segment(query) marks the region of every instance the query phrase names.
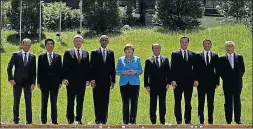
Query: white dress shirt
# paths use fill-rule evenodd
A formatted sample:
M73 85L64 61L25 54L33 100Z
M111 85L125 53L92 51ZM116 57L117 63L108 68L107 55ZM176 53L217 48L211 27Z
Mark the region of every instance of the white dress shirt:
M230 54L227 53L228 60L232 68L234 68L234 53ZM231 58L231 63L230 60L230 55L232 59Z
M75 53L78 60L78 54L77 50L79 50L75 47L74 46ZM79 51L80 55L80 59L82 59L82 49L80 47Z
M25 52L22 48L22 52L23 62L25 57ZM28 63L29 52L30 51L26 52L26 57Z
M186 50L180 49L184 60L184 50L186 53L186 59L188 62L188 50Z
M211 51L207 51L204 50L204 58L207 65L206 57L207 53L208 52L208 59L209 57L208 63L212 62L211 61Z
M161 56L160 55L156 56L154 54L155 64L156 62L156 57L157 59L159 64L159 68L161 65ZM159 58L157 58L157 57L158 57Z

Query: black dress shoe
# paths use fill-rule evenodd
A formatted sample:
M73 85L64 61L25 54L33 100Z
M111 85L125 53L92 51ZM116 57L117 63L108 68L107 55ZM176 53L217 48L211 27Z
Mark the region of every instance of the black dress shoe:
M185 120L185 124L191 124L191 121Z
M58 122L52 122L52 124L58 125Z
M236 124L242 124L242 122L241 121L237 121Z
M200 124L204 124L204 122L200 122Z
M96 124L100 124L100 122L99 121L95 121Z
M26 124L32 124L32 122L26 122Z
M227 124L231 124L231 122L227 122Z
M70 124L73 124L75 122L72 120L68 120L69 125Z
M81 124L79 125L83 124L81 120L77 122L79 123L77 124Z
M182 124L182 121L177 121L177 124Z
M44 122L43 120L42 124L46 124L45 120Z
M211 121L209 121L208 124L213 124L213 122Z
M14 124L19 124L19 122L18 121L14 121Z

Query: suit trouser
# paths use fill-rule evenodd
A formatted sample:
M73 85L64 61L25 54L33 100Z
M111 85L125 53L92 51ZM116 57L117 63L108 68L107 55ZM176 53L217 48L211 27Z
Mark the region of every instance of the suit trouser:
M67 116L66 114L68 121L73 122L74 120L74 108L75 98L76 100L76 115L75 120L77 121L81 121L82 117L83 105L85 92L86 86L86 84L69 84L67 87Z
M224 103L225 113L226 120L228 123L232 122L233 111L234 109L234 118L235 122L239 122L240 121L241 113L241 102L240 97L242 89L243 88L234 88L232 87L224 88L224 85L223 88L225 99L225 105Z
M159 110L160 122L161 124L165 124L165 120L166 108L166 95L167 89L165 88L157 89L159 88L152 88L151 86L150 95L150 119L152 124L155 124L156 122L156 118L157 102L157 98L159 98Z
M128 82L128 84L124 86L120 86L120 90L123 104L123 111L122 109L123 115L123 122L124 124L128 124L130 119L130 123L135 124L136 122L137 108L138 104L139 90L139 85L130 85ZM131 106L130 111L129 108L130 104ZM130 118L129 116L130 113ZM132 102L129 102L130 101Z
M45 85L46 86L41 85L41 99L42 103L41 110L41 119L42 123L46 123L47 121L47 113L48 99L50 94L51 110L51 117L52 123L57 123L57 100L59 88L58 89L59 85L55 85L51 86ZM42 88L44 87L54 87L52 88Z
M205 99L205 95L207 95L207 99L208 115L208 121L209 123L213 123L213 119L214 105L215 88L215 85L201 85L201 84L197 87L198 95L198 114L200 123L203 123L204 121L204 111Z
M191 109L192 109L191 105L191 101L193 89L193 85L191 84L186 85L188 84L184 85L177 85L175 89L174 90L174 97L175 101L174 112L176 119L177 122L181 121L182 122L181 104L182 97L182 93L184 93L185 105L185 110L184 115L185 123L190 123L191 121Z
M19 109L20 99L22 92L22 88L24 92L25 103L26 109L26 122L28 123L32 123L32 108L31 95L32 97L31 89L31 85L25 84L23 85L17 84L13 86L13 95L14 99L13 112L14 117L13 121L16 122L20 121L19 120Z
M95 123L101 123L106 124L108 116L109 97L110 95L110 86L102 85L96 85L95 89L94 87L93 90L93 96L95 112Z

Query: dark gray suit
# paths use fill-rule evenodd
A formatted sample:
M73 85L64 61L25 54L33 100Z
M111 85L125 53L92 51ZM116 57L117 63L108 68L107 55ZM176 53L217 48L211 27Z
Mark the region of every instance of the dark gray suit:
M13 121L16 123L18 123L19 119L19 106L22 89L23 87L25 100L26 108L26 119L27 123L32 123L32 115L31 96L31 91L30 89L32 84L35 84L36 76L36 56L31 53L28 54L28 61L26 65L24 65L22 51L14 52L8 64L7 70L8 74L8 81L13 80L17 83L13 86L14 102L13 111L14 117ZM14 76L12 72L12 71L14 65L15 67Z

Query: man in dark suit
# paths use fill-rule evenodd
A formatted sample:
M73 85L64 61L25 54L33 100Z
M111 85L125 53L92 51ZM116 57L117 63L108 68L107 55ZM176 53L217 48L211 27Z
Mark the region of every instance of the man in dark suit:
M216 72L217 68L218 56L216 53L212 52L211 53L211 48L212 44L211 40L207 39L206 38L203 42L204 51L197 54L196 57L196 68L195 66L196 74L196 79L198 80L199 84L197 87L198 93L198 115L200 124L204 124L204 111L205 99L205 95L207 95L208 115L208 122L209 124L213 124L213 120L214 102L215 90L219 85L219 77Z
M115 62L114 53L113 51L106 48L108 43L109 43L109 38L105 35L101 35L100 40L101 47L100 47L96 49L91 52L91 85L93 88L93 96L95 112L95 123L98 124L106 124L108 115L108 109L109 101L110 89L113 89L115 82Z
M177 123L177 124L181 124L182 122L181 106L182 94L184 91L185 105L185 111L184 116L185 124L191 124L191 109L192 109L191 105L191 101L193 89L193 85L197 87L198 83L196 80L194 82L195 77L194 70L195 57L195 53L187 49L188 47L189 42L189 38L187 37L182 37L180 40L181 49L174 52L172 52L171 59L171 66L172 76L171 74L172 82L172 86L174 89L174 96L175 102L174 111Z
M171 80L169 76L170 72L169 60L165 57L160 55L161 50L161 46L156 43L152 45L152 50L154 55L148 58L145 63L144 76L144 86L146 89L150 94L150 119L152 124L156 124L156 115L157 101L157 97L159 97L159 108L160 122L161 124L165 124L166 104L166 93L170 83L171 83Z
M73 42L74 44L74 48L65 51L63 61L63 73L64 71L63 78L64 78L63 83L66 85L67 89L67 114L66 116L69 124L72 124L74 121L74 107L75 97L77 102L76 109L76 115L75 120L79 123L77 124L82 124L82 120L81 122L82 117L83 105L86 86L87 85L88 87L89 83L90 69L89 57L89 53L86 51L81 49L83 41L83 37L77 34L74 38Z
M31 102L32 92L35 86L36 74L36 58L34 54L33 54L29 51L31 46L31 40L26 38L22 41L23 48L21 51L15 52L13 54L8 64L7 70L8 74L8 79L10 83L13 87L14 104L13 109L13 114L14 118L13 120L15 124L19 124L19 109L20 99L22 91L22 89L24 90L24 94L26 109L26 124L32 124L32 104ZM13 75L12 71L14 65L15 67L14 75Z
M237 124L241 124L241 118L240 120L241 114L241 102L240 97L243 85L243 79L242 79L245 72L245 67L243 57L237 53L234 53L235 45L236 44L232 41L226 41L225 45L227 53L219 58L218 65L218 75L222 78L223 82L223 89L225 98L225 102L224 106L225 110L225 115L227 124L231 124L232 120L233 112L233 108L234 110L234 117L235 121Z
M57 54L58 53L53 52L54 46L54 40L50 39L46 39L45 42L45 46L47 51L43 53L39 56L38 62L37 85L39 89L40 89L42 94L41 119L42 124L46 124L47 120L47 107L49 95L50 93L51 109L51 119L53 124L58 124L57 121L57 100L58 92L62 82L61 73L62 66L61 55Z

